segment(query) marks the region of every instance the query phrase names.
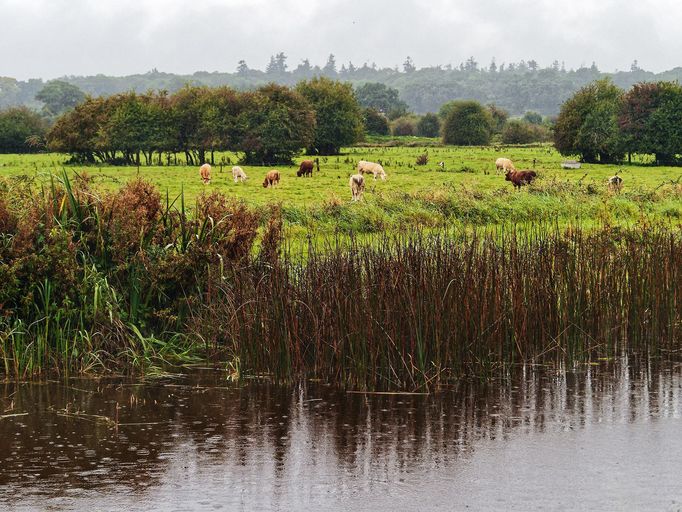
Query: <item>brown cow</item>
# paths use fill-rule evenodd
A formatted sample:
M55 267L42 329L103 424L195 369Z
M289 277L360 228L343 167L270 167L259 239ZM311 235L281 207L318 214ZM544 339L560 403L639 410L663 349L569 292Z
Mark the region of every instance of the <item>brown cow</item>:
M520 189L524 185L530 184L537 176L536 172L532 170L524 170L518 171L515 170L511 171L507 171L505 174L505 180L511 181L515 188Z
M265 179L263 183L263 187L266 188L277 185L280 180L280 173L278 170L272 169L266 175Z
M319 159L315 159L315 161L311 160L306 160L302 161L297 172L298 177L304 176L308 176L312 177L313 171L315 164L317 164L317 170L319 173Z

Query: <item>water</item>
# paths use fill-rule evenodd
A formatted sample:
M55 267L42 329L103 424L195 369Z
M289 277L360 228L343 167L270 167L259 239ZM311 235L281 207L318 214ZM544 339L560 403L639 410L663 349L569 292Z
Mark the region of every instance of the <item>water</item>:
M638 363L624 360L568 369L528 367L515 370L507 379L490 383L467 382L433 396L349 394L310 382L307 386L281 387L252 384L241 388L227 384L223 372L207 370L137 383L124 379L73 379L40 383L0 384L0 485L0 510L64 510L95 511L151 510L172 511L215 510L363 510L382 511L483 510L682 510L682 365L676 361Z

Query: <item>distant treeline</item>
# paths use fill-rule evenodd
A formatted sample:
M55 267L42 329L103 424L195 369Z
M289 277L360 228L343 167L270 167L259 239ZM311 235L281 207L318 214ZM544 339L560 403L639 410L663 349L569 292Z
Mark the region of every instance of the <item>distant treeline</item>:
M272 58L265 71L250 68L245 61L240 61L235 72L197 72L191 75L180 75L160 72L155 69L147 73L120 77L100 75L84 77L68 76L60 79L76 86L91 96L108 96L133 90L142 93L151 90L166 90L171 93L179 90L186 85L227 86L240 90L254 89L272 82L290 86L313 77L320 76L348 82L357 87L366 83L378 82L396 89L411 111L416 113L435 112L446 102L459 99L473 99L485 104L493 103L515 115L520 115L528 111L535 111L545 116L557 115L562 103L580 88L595 80L608 77L620 88L626 89L639 82L682 80L682 66L657 74L641 69L635 61L629 70L612 73L601 72L596 65L567 70L557 60L547 67L541 67L533 60L510 63L492 63L482 67L473 57L458 66L437 66L418 69L408 57L401 68L380 68L373 64L354 65L350 63L338 66L332 54L324 66L313 65L306 59L290 70L286 55L280 53ZM0 109L20 105L39 108L43 105L36 100L36 95L46 84L40 79L18 81L12 78L0 77Z
M139 94L131 92L105 97L89 98L59 118L47 134L47 144L50 150L72 154L74 161L131 164L170 164L177 153L184 154L186 163L192 165L214 160L214 151L238 151L243 153L245 163L262 164L291 161L293 156L304 148L311 154L336 154L341 146L354 143L363 136L362 112L350 85L322 78L299 83L294 89L270 83L253 91L237 91L228 87L186 87L173 94L154 92Z

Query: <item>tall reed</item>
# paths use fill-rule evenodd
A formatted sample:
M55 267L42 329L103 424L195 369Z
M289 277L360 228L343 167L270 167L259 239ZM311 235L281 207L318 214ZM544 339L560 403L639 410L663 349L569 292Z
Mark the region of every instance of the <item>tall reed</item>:
M276 265L253 265L220 287L220 295L204 308L199 325L222 324L221 336L214 338L215 347L227 346L250 373L271 375L278 379L313 377L354 386L417 389L434 387L471 372L479 374L499 364L560 359L575 362L601 356L612 356L630 350L675 349L682 340L680 301L682 297L682 240L679 232L602 229L596 231L568 230L544 226L522 231L511 228L376 237L368 243L322 248L311 247L305 257L288 255Z

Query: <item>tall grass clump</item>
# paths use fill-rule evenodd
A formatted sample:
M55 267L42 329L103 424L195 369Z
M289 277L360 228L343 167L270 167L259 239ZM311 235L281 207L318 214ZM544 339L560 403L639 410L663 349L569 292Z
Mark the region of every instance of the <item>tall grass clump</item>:
M228 348L246 373L270 375L279 380L313 376L334 383L371 388L423 389L445 384L464 374L480 374L500 365L518 362L587 361L595 357L612 356L634 350L673 350L681 342L682 244L680 233L663 230L616 230L607 228L591 232L544 227L517 231L512 228L398 236L381 236L359 244L353 241L326 248L311 247L304 257L287 254L277 265L256 265L244 270L235 281L221 287L214 303L206 305L201 319L206 326L221 322L223 337L214 341Z

